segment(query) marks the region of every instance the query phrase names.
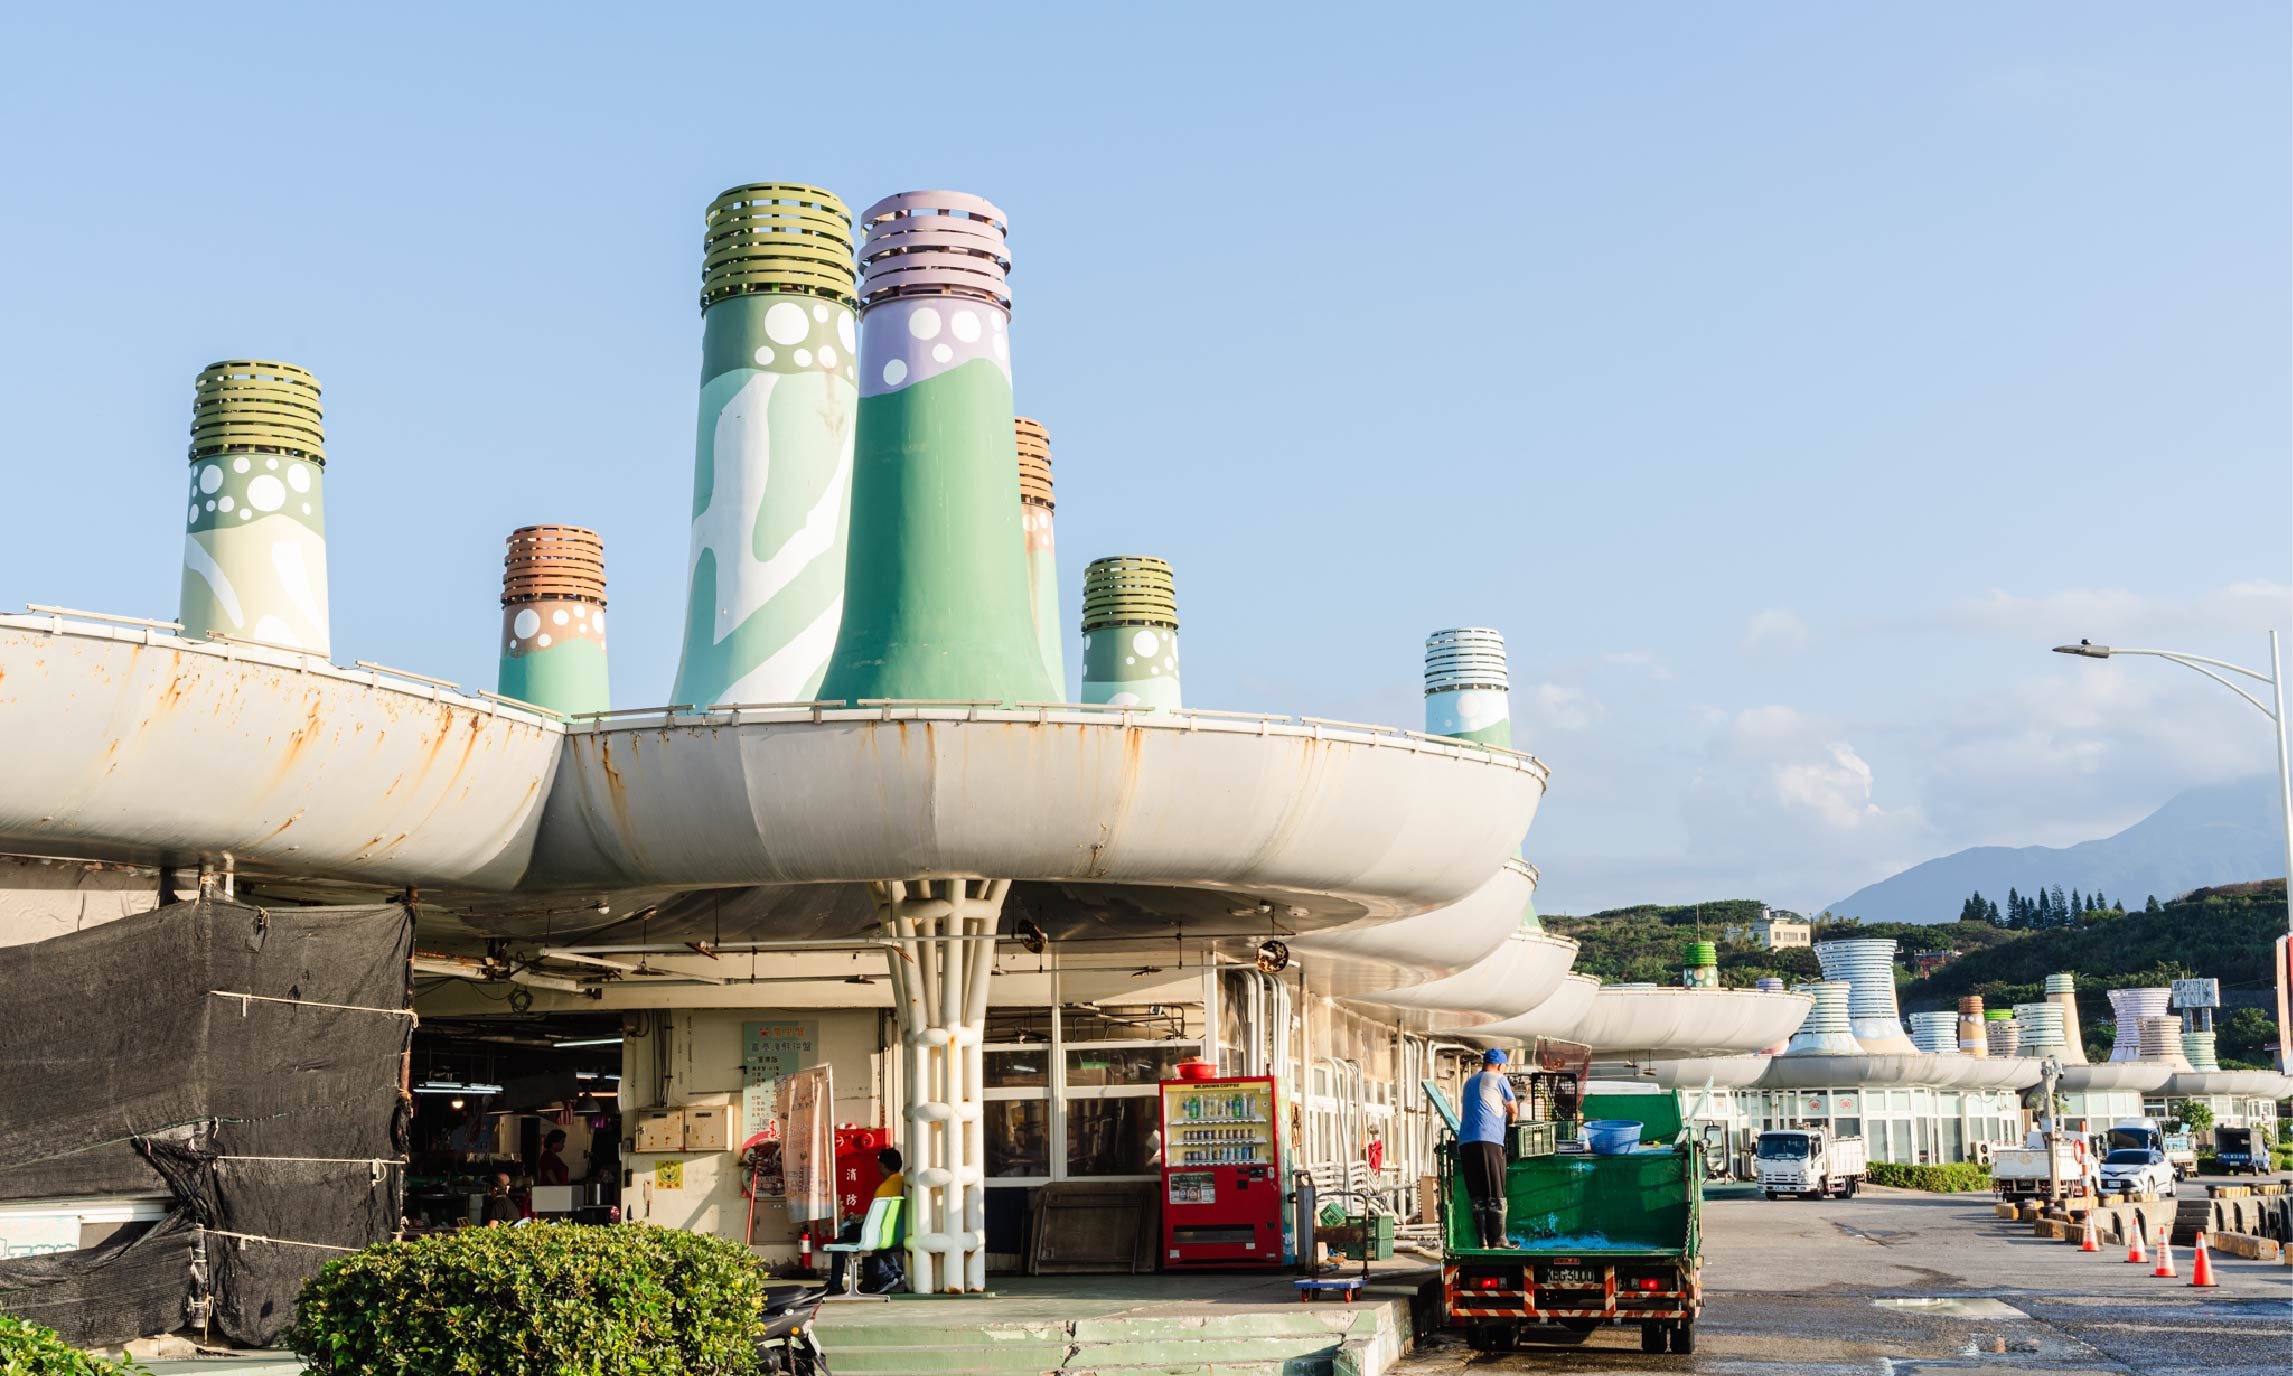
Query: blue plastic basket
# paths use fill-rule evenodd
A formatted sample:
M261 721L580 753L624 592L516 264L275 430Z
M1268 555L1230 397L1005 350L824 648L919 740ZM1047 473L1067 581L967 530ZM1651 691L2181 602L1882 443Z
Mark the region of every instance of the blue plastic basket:
M1639 1145L1643 1124L1636 1120L1588 1120L1582 1123L1580 1131L1582 1139L1594 1154L1607 1155L1628 1154L1636 1150Z

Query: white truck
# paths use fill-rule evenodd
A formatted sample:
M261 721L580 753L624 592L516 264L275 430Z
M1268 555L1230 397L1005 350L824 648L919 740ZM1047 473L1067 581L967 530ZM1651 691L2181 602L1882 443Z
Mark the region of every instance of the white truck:
M1761 1190L1771 1201L1786 1192L1816 1199L1835 1192L1841 1198L1852 1197L1868 1173L1865 1141L1859 1136L1835 1136L1820 1128L1765 1131L1756 1138L1755 1167Z
M2083 1140L2057 1135L2050 1150L2036 1132L2031 1133L2032 1141L2020 1147L1996 1146L1991 1153L1992 1191L2003 1200L2046 1199L2057 1180L2063 1196L2082 1197L2096 1193L2094 1159Z

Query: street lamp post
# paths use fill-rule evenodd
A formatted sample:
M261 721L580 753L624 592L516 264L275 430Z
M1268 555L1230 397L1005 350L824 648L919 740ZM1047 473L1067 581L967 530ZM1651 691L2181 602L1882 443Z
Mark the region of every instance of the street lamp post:
M2274 724L2289 889L2288 910L2288 934L2293 937L2293 758L2289 760L2284 678L2277 630L2269 633L2271 670L2268 675L2223 661L2177 652L2096 645L2088 641L2054 647L2054 652L2095 659L2140 655L2163 658L2200 673L2226 687L2269 717ZM2216 670L2239 675L2271 687L2274 704L2266 703Z

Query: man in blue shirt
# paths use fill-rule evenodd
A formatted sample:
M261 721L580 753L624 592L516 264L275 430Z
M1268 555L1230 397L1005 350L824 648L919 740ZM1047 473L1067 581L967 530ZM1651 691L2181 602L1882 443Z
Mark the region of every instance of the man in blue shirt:
M1505 1163L1503 1141L1506 1126L1518 1116L1518 1101L1504 1070L1508 1058L1503 1050L1492 1048L1484 1053L1482 1070L1466 1079L1462 1096L1462 1113L1458 1136L1460 1164L1475 1216L1477 1232L1483 1249L1505 1248Z

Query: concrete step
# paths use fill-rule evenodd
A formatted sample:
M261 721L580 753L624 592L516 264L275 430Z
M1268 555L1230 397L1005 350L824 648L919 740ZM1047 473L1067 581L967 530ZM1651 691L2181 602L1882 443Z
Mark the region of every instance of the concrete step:
M1296 1371L1318 1363L1325 1368L1342 1339L1326 1333L1318 1337L1247 1338L1137 1342L1075 1346L1063 1343L957 1344L943 1347L848 1345L823 1337L821 1343L834 1370L855 1373L973 1372L1096 1371L1155 1372L1250 1366Z

